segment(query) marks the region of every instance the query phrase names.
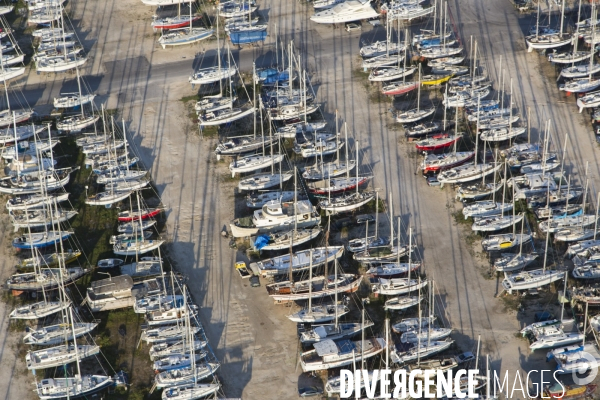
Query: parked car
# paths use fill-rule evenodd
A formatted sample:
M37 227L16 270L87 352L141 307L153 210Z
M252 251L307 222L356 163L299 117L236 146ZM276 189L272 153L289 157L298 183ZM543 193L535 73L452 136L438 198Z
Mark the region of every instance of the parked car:
M259 276L255 275L252 275L249 280L251 287L258 287L262 286L260 284Z
M346 30L349 32L361 30L361 25L362 24L353 22L351 23L346 23Z
M456 360L458 364L462 364L467 363L476 359L473 353L471 352L466 352L456 356Z
M323 393L323 390L315 386L312 386L308 387L300 388L298 392L299 393L299 397L305 398L306 397L310 397L317 396Z
M430 176L428 177L427 178L427 184L430 186L440 186L441 184L437 179L437 177L435 176Z
M547 311L543 311L545 312L536 312L534 318L535 322L540 322L549 321L555 319L555 316L551 313Z
M361 214L363 215L358 215L356 218L356 223L358 224L362 224L368 222L366 221L371 222L375 221L375 217L373 215L367 214Z

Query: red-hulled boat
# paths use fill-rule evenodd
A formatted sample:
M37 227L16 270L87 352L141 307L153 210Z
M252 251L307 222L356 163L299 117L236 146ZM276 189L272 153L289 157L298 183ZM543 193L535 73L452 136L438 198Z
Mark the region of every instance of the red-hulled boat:
M307 184L309 191L314 194L326 195L330 193L333 194L355 189L359 186L367 182L372 177L367 176L365 177L337 178L330 179L311 182Z
M400 95L405 94L409 92L418 88L420 82L406 82L404 83L400 82L396 82L382 87L382 93L386 95Z
M416 142L416 149L420 151L434 151L452 146L456 142L463 136L460 132L459 134L455 135L443 134L435 135L429 138L424 139Z
M183 16L178 16L156 19L155 18L151 24L152 28L156 31L161 30L177 29L178 28L188 27L190 24L190 16L185 16L181 15ZM191 17L192 22L199 20L202 17L195 15Z
M435 154L429 154L421 164L421 168L424 174L433 172L434 173L447 169L453 168L465 163L474 157L475 152L457 152L455 153L449 153L437 155Z
M127 222L136 221L140 219L144 220L147 219L152 218L159 214L163 210L160 208L156 208L152 209L146 209L130 211L123 211L118 214L118 222Z

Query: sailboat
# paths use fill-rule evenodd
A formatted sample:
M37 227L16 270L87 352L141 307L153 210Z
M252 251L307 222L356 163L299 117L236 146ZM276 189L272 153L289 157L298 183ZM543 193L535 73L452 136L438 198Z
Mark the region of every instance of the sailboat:
M31 350L26 354L25 359L28 370L40 370L58 367L61 367L70 363L90 357L94 356L100 352L100 346L96 345L67 344L53 347L36 350ZM75 351L75 347L77 347L77 351Z
M54 98L53 103L54 107L58 109L63 108L72 108L85 105L92 102L96 96L94 93L83 95L81 89L80 76L79 72L79 68L76 68L78 86L79 90L78 93L60 93L60 97Z
M419 82L417 100L417 108L408 110L397 114L396 117L396 122L403 123L411 123L419 121L431 115L435 112L435 107L433 107L422 109L420 108L421 82L421 67L419 63Z
M467 162L475 156L475 152L471 151L465 152L457 152L457 144L458 140L453 141L453 150L451 153L439 154L428 154L420 164L420 168L424 174L431 173L435 173L459 166ZM458 112L455 112L455 131L454 136L458 138L463 134L456 132L458 124Z
M530 271L523 271L515 274L509 275L505 273L505 278L502 282L503 287L510 295L513 290L527 290L541 287L564 278L567 274L563 271L559 270L547 270L548 242L549 244L549 231L546 231L546 249L544 253L544 258L543 267L544 268Z
M369 58L376 57L384 55L394 55L399 53L404 50L404 46L399 44L399 37L397 42L391 40L391 29L392 25L389 19L389 14L386 13L386 18L388 22L386 24L386 34L387 32L386 40L381 41L377 41L370 44L361 46L359 53L362 58ZM333 1L331 0L325 0L328 1Z
M185 27L201 18L201 16L197 14L191 16L185 15L181 15L181 2L178 3L178 12L176 16L166 17L160 18L154 14L151 26L154 31L158 31L174 29L181 28ZM187 6L192 6L191 1Z
M65 338L69 341L86 334L92 331L98 324L94 323L73 322L68 324L59 324L48 326L38 329L30 329L23 339L24 344L43 346L62 344L65 340ZM68 313L72 313L71 307Z
M233 77L237 72L237 65L228 65L225 69L221 65L221 59L219 37L219 13L217 12L216 22L217 52L217 59L218 65L215 67L204 68L196 71L188 79L192 85L199 84L208 84L220 81L221 80Z
M534 253L528 254L524 254L522 250L523 244L523 240L519 244L519 253L515 254L511 253L501 253L499 258L494 261L494 268L499 272L508 272L518 270L522 270L538 258L538 254ZM524 225L524 220L521 220L521 235L523 235Z
M329 213L333 214L355 210L370 202L376 195L376 191L367 191L359 192L359 185L354 185L355 192L332 198L331 194L336 192L331 189L328 193L328 197L319 201L319 207ZM345 171L346 175L345 182L351 185L352 181L349 174L351 168L346 168ZM360 182L361 180L358 174L359 170L356 167L356 176L354 182ZM357 147L356 158L353 163L354 165L358 165L358 145ZM327 181L331 181L331 175L326 179L321 180L322 184ZM335 184L330 183L328 188L333 188ZM348 161L348 150L346 147L346 158ZM346 161L348 165L350 162Z
M392 198L390 192L390 228L391 236L389 241L390 245L379 247L369 247L367 246L365 250L361 252L355 252L353 255L353 259L359 262L367 264L376 263L381 263L390 260L399 259L399 257L405 256L413 251L415 247L411 244L405 246L401 246L398 240L398 245L393 247L394 240L393 219L392 215L393 211L393 207L391 206Z
M164 50L168 46L173 46L191 44L208 38L213 35L214 31L213 29L209 29L202 27L193 27L192 4L190 4L189 27L185 27L168 30L167 33L163 32L161 36L158 40L158 42Z
M335 300L333 304L329 305L323 305L312 306L312 285L309 284L308 307L288 316L291 321L301 323L317 323L330 321L335 319L337 323L338 316L344 315L350 311L348 307L342 304L338 304L337 297L338 294L337 290L334 291ZM337 276L337 259L334 259L335 270L334 273L334 289L338 289L337 288L338 281ZM312 281L312 277L313 267L312 262L313 258L311 249L310 254L311 263L309 267L309 277L308 282ZM292 271L290 267L290 275ZM327 260L325 263L328 264Z
M41 400L47 400L62 399L66 397L71 397L73 398L87 396L100 391L106 388L113 383L112 379L108 376L100 375L82 375L80 367L80 357L78 353L79 349L78 345L73 346L75 355L74 360L76 362L78 374L73 377L43 379L36 384L36 391ZM77 332L76 324L73 322L70 324L60 325L64 328L59 330L60 334L65 329L69 334L71 340L88 332L82 332L80 327L79 335ZM93 352L94 348L84 348L83 350L89 352L81 355L88 356L90 351ZM69 312L70 320L73 321L73 314L72 309ZM64 340L64 336L58 337L58 342Z
M438 181L443 184L450 183L461 183L468 182L482 178L493 173L502 166L502 163L495 161L486 165L485 158L483 164L478 164L476 156L477 154L477 134L476 135L476 139L475 162L463 165L442 171L438 176ZM477 128L477 132L479 131L479 121L478 119Z
M379 278L379 281L371 286L373 293L391 296L407 294L418 289L419 293L419 299L421 296L421 289L427 286L427 280L421 281L421 279L410 279L410 274L413 269L408 266L412 266L411 258L412 252L408 252L408 261L406 272L408 272L408 276L406 279L402 278L393 278L391 279ZM403 309L399 306L407 304L398 297L390 302L386 300L385 307L388 308ZM412 247L412 228L411 228L408 235L409 241L409 247ZM398 254L396 266L400 264L400 254ZM400 218L398 218L398 230L400 230ZM398 246L400 246L400 235L398 235ZM412 300L407 303L412 303Z
M53 53L50 55L44 55L35 58L36 66L36 71L41 72L64 72L84 65L87 61L87 56L78 56L77 52L71 52L67 51L67 44L65 40L64 21L62 15L62 4L57 9L57 17L52 19L53 20L59 19L60 21L61 42L56 49L61 51L61 53ZM30 18L28 22L32 22Z
M233 122L252 114L256 113L256 105L250 102L249 107L241 108L222 108L209 110L199 117L198 125L201 127L208 126L217 126ZM230 98L233 99L233 82L232 83L233 74L229 76L229 90ZM231 65L231 56L228 50L228 65ZM262 101L261 103L261 116L262 114ZM233 100L231 102L233 105Z
M116 242L113 246L113 251L116 255L129 256L137 256L157 249L166 241L162 240L145 240L143 236L142 236L141 240L132 242L131 241L123 242ZM143 232L141 220L149 218L152 212L147 212L140 207L140 197L139 192L136 192L137 206L137 211L127 211L119 214L119 221L132 221L134 220L140 222L140 232ZM127 217L123 216L126 212ZM156 214L161 211L159 210Z
M321 276L313 277L309 282L308 280L295 282L289 281L285 281L273 283L266 286L267 291L270 297L275 301L291 301L306 300L309 298L320 298L334 295L336 293L352 293L357 291L363 277L351 274L339 274L337 280L332 282L333 278Z
M10 79L5 73L5 68L2 59L2 54L0 50L0 65L2 73L0 76L4 84L7 105L7 109L0 111L0 127L6 127L12 125L16 128L16 124L29 120L35 113L32 109L24 110L11 110L8 89L7 80ZM26 130L30 132L35 132L36 130L34 125ZM15 130L15 144L18 139L17 133ZM7 130L9 134L11 133Z
M538 4L536 28L535 34L525 37L528 48L528 52L532 52L535 49L546 49L557 48L572 43L573 39L571 35L563 33L564 17L564 0L560 19L561 21L560 31L557 33L551 32L553 33L539 34L539 24L540 4Z
M13 319L26 320L41 319L66 309L71 304L67 302L55 301L49 302L45 301L35 303L17 307L9 314L9 318Z

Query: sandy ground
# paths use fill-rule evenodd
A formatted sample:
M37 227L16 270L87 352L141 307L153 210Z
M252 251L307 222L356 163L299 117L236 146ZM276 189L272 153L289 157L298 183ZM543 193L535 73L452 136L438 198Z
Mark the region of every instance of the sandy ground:
M12 309L12 305L8 302L0 301L0 398L7 399L33 399L37 398L33 391L33 380L24 363L24 352L20 350L25 347L21 342L24 333L22 332L10 329L10 321L8 317ZM6 214L0 217L0 257L0 279L3 283L15 270L14 266L16 260L11 244L13 234L13 230Z
M201 308L201 318L211 343L223 365L219 371L227 397L272 399L291 398L299 385L295 325L285 318L288 310L272 304L262 288L250 288L231 268L238 256L218 234L233 216L234 183L227 179L226 164L213 159L214 139L201 139L179 99L194 93L186 79L193 69L217 44L213 41L179 49L160 50L149 26L153 10L134 0L109 0L101 2L77 2L72 16L81 31L80 37L93 58L83 71L89 84L109 107L121 110L138 152L151 172L167 209L169 245L168 250L178 269L189 275L191 292ZM483 277L485 262L465 241L466 230L456 225L450 212L460 209L450 189L431 188L415 173L418 161L389 116L390 102L371 102L363 82L354 75L360 41L382 36L383 30L364 25L364 31L350 34L342 30L309 22L310 9L303 1L259 0L261 15L268 17L271 35L262 47L232 51L243 71L250 71L252 60L273 51L276 31L283 40L292 39L307 63L327 118L331 121L335 109L348 124L352 140L360 144L362 172L372 171L383 198L394 197L394 218L402 217L404 231L412 225L429 276L436 280L439 305L444 307L446 317L456 331L453 337L463 350L474 350L478 335L482 336L482 352L489 355L495 370L554 368L543 363L543 353L530 355L526 343L514 336L523 321L494 297L500 283ZM526 53L521 31L533 18L520 16L507 1L454 0L450 5L462 38L479 37L484 64L498 83L497 59L503 54L503 65L518 87L516 101L521 110L531 107L534 137L545 119L552 115L559 135L569 132L576 137L568 154L571 171L579 171L586 159L597 169L597 148L584 117L576 113L572 99L567 101L557 92L552 78L546 79L540 74L546 61L535 53ZM30 73L24 93L35 106L48 103L61 88L73 86L73 74L44 76ZM11 355L3 350L1 366L12 365ZM0 394L4 388L9 379L0 379ZM381 221L382 230L389 224ZM19 391L28 385L18 384Z

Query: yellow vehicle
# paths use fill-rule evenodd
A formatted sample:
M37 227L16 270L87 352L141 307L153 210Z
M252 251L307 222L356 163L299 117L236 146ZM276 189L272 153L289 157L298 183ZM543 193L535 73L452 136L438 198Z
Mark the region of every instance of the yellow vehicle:
M235 268L236 270L243 279L249 278L253 275L252 274L248 269L245 262L241 261L235 263Z

